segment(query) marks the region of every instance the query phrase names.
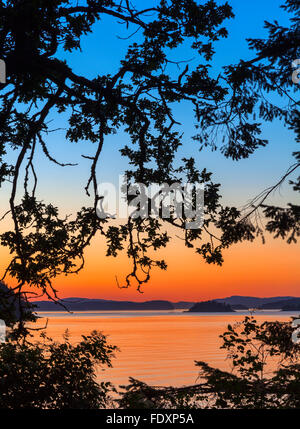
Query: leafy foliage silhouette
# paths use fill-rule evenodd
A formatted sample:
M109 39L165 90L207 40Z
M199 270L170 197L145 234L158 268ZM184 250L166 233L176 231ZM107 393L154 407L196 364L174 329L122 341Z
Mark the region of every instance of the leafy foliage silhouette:
M107 343L106 336L95 331L88 336L84 336L78 344L72 344L67 332L62 343L55 342L42 333L40 342L21 341L12 337L9 342L0 345L0 408L52 408L56 409L71 408L150 408L154 409L173 408L240 408L253 409L262 408L300 408L300 345L292 342L292 322L270 322L258 323L253 316L246 316L244 320L232 326L228 325L227 330L221 336L223 343L222 347L227 351L227 357L231 364L231 372L213 368L205 362L196 361L196 366L200 368L199 383L191 386L177 387L167 387L151 386L133 378L129 378L129 384L118 390L109 382L102 382L97 379L97 368L111 367L111 361L117 348Z
M290 322L266 322L259 324L253 316L246 316L242 322L238 322L235 326L228 325L227 331L222 334L223 343L222 348L228 351L228 358L231 363L231 371L227 372L210 366L205 362L197 361L196 366L200 367L199 384L177 388L173 387L153 387L131 377L129 386L123 386L123 393L119 402L120 408L240 408L253 409L262 408L299 408L300 392L300 345L292 342L291 338L293 329Z
M131 272L127 275L124 287L135 284L138 290L148 281L152 267L167 268L166 261L155 258L153 251L166 247L171 237L164 229L164 224L171 224L182 232L186 245L192 248L209 263L223 264L222 250L239 241L252 240L263 232L254 216L261 207L267 220L266 230L291 242L299 236L299 206L292 204L287 208L269 207L264 203L271 190L264 192L243 211L233 207L221 207L219 184L215 184L206 169L199 171L194 158L183 158L181 166L176 165L175 156L183 141L179 123L174 116L173 107L179 103L189 104L195 113L196 132L194 139L202 150L207 145L236 160L250 156L256 149L269 143L261 137L261 123L278 118L299 137L299 103L294 97L297 88L290 79L291 59L299 57L299 1L287 0L283 7L291 16L291 25L287 29L276 23L265 23L270 35L266 40L249 39L249 45L256 55L252 60L226 66L216 79L210 71L215 42L229 35L223 23L234 16L231 6L226 2L220 6L215 1L200 2L190 0L154 2L153 7L145 9L126 1L83 1L81 5L67 0L34 1L30 0L0 1L0 56L7 64L7 83L1 86L0 140L1 172L0 182L11 181L10 209L8 213L13 220L13 229L0 235L1 245L8 248L13 257L3 276L17 280L16 293L26 295L24 287L37 287L50 298L57 299L52 280L59 275L79 272L84 267L84 252L97 234L106 236L109 255L115 256L125 248L133 263ZM97 193L97 165L106 137L123 129L132 141L121 149L122 155L128 158L131 170L127 172L129 179L146 184L183 182L186 177L191 183L199 182L205 185L205 220L203 228L196 230L184 230L185 219L175 219L173 214L163 222L159 219L129 218L127 224L117 227L97 217L95 209L102 196ZM85 189L93 200L91 207L83 207L73 219L61 217L54 204L38 201L36 194L38 179L34 166L37 149L41 148L48 160L62 166L71 166L56 160L47 141L50 114L67 115L66 142L86 141L96 145L95 156L87 157L91 162L90 176ZM101 20L104 15L126 25L132 42L116 74L97 75L92 79L76 74L67 62L60 59L59 49L70 52L80 49L82 36L93 31L93 24ZM177 62L178 76L169 68L175 64L169 57L170 50L174 50L186 42L197 55L198 66ZM18 153L16 162L10 165L5 158L10 148ZM21 201L16 202L20 183L24 171L24 195ZM299 167L299 151L295 162L282 180ZM280 100L276 106L268 94L278 93ZM295 191L299 191L299 179L293 184Z
M45 408L49 409L82 408L103 408L112 406L112 394L116 389L108 382L98 382L96 368L111 367L111 361L117 348L108 344L105 336L94 330L90 335L82 337L81 341L75 345L71 344L67 332L62 343L55 342L42 332L40 342L17 341L13 339L0 345L0 408Z

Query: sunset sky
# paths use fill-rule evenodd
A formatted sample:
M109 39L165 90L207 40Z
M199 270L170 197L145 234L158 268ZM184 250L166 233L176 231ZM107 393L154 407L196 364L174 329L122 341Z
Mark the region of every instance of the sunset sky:
M133 287L129 289L119 289L116 284L115 275L121 284L130 269L130 262L123 253L117 258L105 258L105 243L97 237L86 253L86 267L79 275L57 278L54 283L61 297L79 296L93 298L135 300L163 299L178 300L200 300L235 295L275 296L282 295L300 296L300 256L299 243L291 245L267 235L266 245L258 239L252 243L244 243L233 246L224 253L225 261L222 267L207 264L190 249L185 248L181 239L174 236L171 244L159 254L168 264L168 271L154 270L150 282L144 286L142 296ZM177 118L183 124L181 129L184 133L185 146L178 155L178 159L185 155L194 156L200 169L204 167L213 172L213 181L222 184L223 203L240 207L267 187L277 182L293 162L292 152L297 150L293 135L278 122L264 125L264 138L271 140L269 145L256 151L249 159L236 162L224 158L219 152L199 151L196 143L191 140L194 130L193 112L183 105L175 107ZM89 175L90 161L81 158L81 154L92 155L96 148L90 143L73 144L65 142L63 130L49 135L48 140L51 153L62 162L81 162L77 167L60 168L51 164L40 153L36 170L40 177L38 191L39 197L60 207L62 214L74 213L83 205L93 204L84 193L84 187ZM276 19L283 24L287 22L287 16L278 6L283 2L276 0L254 0L250 1L230 0L237 18L227 22L229 37L216 44L217 52L212 64L213 72L218 74L221 66L237 62L241 58L247 60L254 56L248 49L245 39L262 37L267 34L263 28L263 21ZM106 17L95 26L93 33L84 38L81 53L62 54L72 66L75 72L88 77L116 72L129 42L116 36L126 36L126 29ZM129 139L121 132L115 136L107 138L98 169L98 181L117 183L119 174L123 173L127 166L118 151ZM269 200L284 205L290 201L296 202L297 195L291 191L291 187L286 184ZM1 206L4 213L7 203L9 186L5 185L5 194L1 193ZM8 261L8 256L2 247L0 253L2 270ZM181 56L175 60L192 58L184 48L175 54ZM56 127L63 127L65 117L54 117ZM2 223L2 230L8 224ZM146 8L149 1L145 1Z

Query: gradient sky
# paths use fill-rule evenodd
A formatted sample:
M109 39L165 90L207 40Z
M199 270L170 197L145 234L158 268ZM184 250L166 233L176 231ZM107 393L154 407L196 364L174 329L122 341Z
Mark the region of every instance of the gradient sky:
M143 295L138 294L134 288L119 290L114 279L117 274L120 283L129 270L129 262L124 254L116 258L105 258L105 245L98 237L86 252L86 268L79 275L58 278L54 284L62 297L73 296L141 300L152 299L197 300L213 298L235 294L263 296L278 295L299 295L300 261L299 245L288 245L282 241L268 237L265 246L259 241L235 245L224 253L225 261L223 268L209 265L190 250L185 248L181 240L175 237L170 246L159 254L168 262L168 271L155 270L149 283L145 286ZM194 121L190 111L183 105L176 107L176 114L182 124L185 144L184 149L179 155L195 156L200 168L206 168L214 173L213 180L222 184L223 203L241 206L267 187L275 183L293 162L292 154L297 148L292 134L278 122L264 125L264 138L271 140L269 145L256 151L249 159L236 162L224 158L219 152L199 151L196 144L189 139L194 133ZM38 195L60 207L63 213L74 213L83 205L92 204L84 194L84 187L89 175L90 162L81 158L81 154L92 155L96 147L88 143L76 144L66 143L62 132L50 134L48 140L51 151L59 161L80 162L78 167L61 169L48 163L42 153L38 154L37 171L40 177ZM287 24L287 15L278 6L283 2L276 0L229 0L236 15L236 19L226 22L230 37L217 43L217 51L212 64L216 76L221 66L237 62L241 58L246 59L254 57L247 47L246 38L264 37L263 21L276 19L283 24ZM124 26L117 25L112 19L105 17L101 22L95 25L93 33L84 38L82 45L82 53L62 54L77 73L91 77L117 71L120 59L125 55L128 42L116 36L127 36ZM115 136L107 138L98 169L98 180L104 182L110 181L116 183L119 175L127 168L126 161L117 152L129 139L121 132ZM280 191L273 195L273 201L282 205L291 200L292 193L289 186L283 185ZM176 60L192 58L184 46L176 54ZM9 258L4 249L0 249L2 269ZM53 117L56 126L63 127L65 117ZM7 204L5 192L1 197L3 211ZM142 2L146 8L151 1ZM293 195L292 201L296 202L297 195Z

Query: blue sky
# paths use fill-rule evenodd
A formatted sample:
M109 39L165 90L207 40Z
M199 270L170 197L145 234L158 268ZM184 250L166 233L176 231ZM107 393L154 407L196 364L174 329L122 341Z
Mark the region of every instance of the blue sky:
M278 122L264 125L264 138L271 140L269 145L256 151L250 158L236 162L226 158L219 152L211 152L209 148L200 153L196 143L191 140L194 130L194 121L191 108L189 109L183 104L175 107L176 114L182 124L180 130L184 132L184 147L180 151L178 156L194 156L200 168L206 168L214 173L214 180L221 183L225 202L232 204L242 204L268 186L274 184L293 162L292 154L297 148L292 134ZM47 197L58 205L62 205L71 210L79 208L83 204L90 204L84 194L84 187L89 175L90 161L82 159L81 154L92 155L95 150L95 145L88 143L73 144L65 141L64 131L49 134L48 139L51 152L61 162L80 162L77 167L60 168L49 163L41 152L38 156L37 170L40 174L39 191L40 195L44 195L47 188ZM288 22L286 13L279 7L282 2L278 0L251 1L229 0L236 17L226 22L229 33L229 38L216 43L216 54L212 62L212 73L218 74L222 66L238 62L241 58L246 60L253 57L254 53L248 50L246 38L267 36L263 26L266 19L271 21L275 19L284 24ZM115 73L118 69L120 60L124 57L128 44L135 40L122 40L117 36L124 37L129 34L124 26L117 24L115 20L105 16L100 23L95 24L92 33L82 39L82 52L68 53L61 52L61 57L66 59L76 73L92 78L107 73ZM121 130L117 135L106 137L105 145L101 155L98 170L99 181L108 181L117 182L118 175L127 168L126 160L119 155L119 149L130 140ZM184 46L170 55L177 59L188 59L195 55ZM276 201L284 203L291 193L290 188L284 184L281 194L277 193L275 197ZM53 115L53 128L65 126L65 115ZM191 67L198 62L196 57L191 63ZM148 1L142 4L146 6L154 2Z

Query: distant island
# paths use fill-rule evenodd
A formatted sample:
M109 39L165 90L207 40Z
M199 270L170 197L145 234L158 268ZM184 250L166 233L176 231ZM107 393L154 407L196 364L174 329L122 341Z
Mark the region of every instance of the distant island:
M36 306L36 311L64 311L64 306L70 311L119 311L129 310L132 311L141 310L174 310L175 308L171 302L162 300L157 300L141 302L125 301L104 300L100 299L74 298L67 298L58 302L44 301L36 301L32 303Z
M185 301L173 302L166 300L152 300L141 302L116 300L94 299L75 297L62 299L57 302L47 301L32 301L35 306L35 311L65 311L66 309L70 311L127 311L176 310L180 309L192 312L229 312L246 310L253 308L264 310L300 311L300 298L288 296L262 298L258 297L242 296L235 295L229 297L216 299L208 301L195 302Z
M248 308L246 309L253 308L261 308L261 309L265 308L271 309L282 308L283 302L289 300L300 299L290 296L268 297L262 298L258 297L234 295L226 298L216 299L214 301L225 303L231 305L233 308L237 306L242 306Z
M229 304L233 309L238 310L253 308L260 310L269 310L292 311L300 311L300 297L285 296L261 298L257 297L239 296L237 295L226 298L220 299L216 299L217 302Z
M234 309L228 304L224 303L220 303L212 300L212 301L199 302L197 303L187 311L191 312L234 312Z
M298 300L291 300L284 302L284 304L282 308L282 311L299 311L300 313L300 299Z

